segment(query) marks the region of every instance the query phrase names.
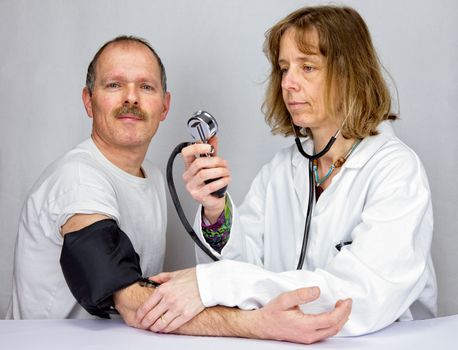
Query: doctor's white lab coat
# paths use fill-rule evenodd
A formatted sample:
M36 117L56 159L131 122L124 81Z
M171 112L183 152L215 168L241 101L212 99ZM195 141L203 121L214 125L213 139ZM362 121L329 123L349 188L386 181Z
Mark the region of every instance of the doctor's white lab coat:
M201 298L205 306L223 305L251 309L261 307L282 292L306 286L319 286L322 292L318 301L300 306L307 314L331 310L338 299L352 298L353 304L351 316L339 335L360 335L378 330L397 320L432 317L436 315L437 286L430 251L433 228L433 218L430 190L424 169L417 155L396 137L389 122L379 125L379 135L366 138L357 147L316 203L313 212L305 262L302 270L296 270L302 244L308 201L308 161L299 153L294 145L277 153L270 163L264 166L255 179L242 205L238 209L231 200L233 218L230 239L219 255L204 241L200 226L200 209L196 218L195 228L205 245L224 261L197 265L197 278ZM197 247L198 262L210 261ZM309 153L313 148L312 140L306 140L303 145ZM353 241L338 251L336 244Z

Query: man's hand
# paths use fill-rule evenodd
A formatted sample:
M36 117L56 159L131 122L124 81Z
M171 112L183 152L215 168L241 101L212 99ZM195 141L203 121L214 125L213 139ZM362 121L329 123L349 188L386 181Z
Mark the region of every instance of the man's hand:
M149 329L154 332L160 332L167 333L173 331L187 322L200 313L204 308L200 296L197 283L195 268L191 268L170 273L162 273L152 278L155 281L162 284L155 290L155 293L139 308L134 322L141 328L145 329Z
M252 312L257 313L254 318L255 334L262 339L268 339L281 340L309 344L322 340L335 335L340 331L350 315L352 303L351 299L341 300L336 303L334 310L328 312L317 314L304 314L299 307L302 304L311 302L319 297L320 291L318 287L305 288L283 293L260 309Z

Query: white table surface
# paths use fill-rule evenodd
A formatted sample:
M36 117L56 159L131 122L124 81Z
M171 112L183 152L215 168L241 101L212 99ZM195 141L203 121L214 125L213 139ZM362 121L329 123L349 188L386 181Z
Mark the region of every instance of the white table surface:
M458 349L455 343L455 336L458 332L458 315L420 321L398 322L378 332L366 336L347 338L332 338L320 343L309 345L305 345L283 342L234 338L212 337L196 337L161 334L157 334L128 327L118 320L24 320L20 321L0 320L0 350L43 349L50 350L79 349L105 349L109 350L124 349L132 349L195 350L215 349L219 350L232 349L327 349L381 349L385 350L404 349L430 349L439 350Z

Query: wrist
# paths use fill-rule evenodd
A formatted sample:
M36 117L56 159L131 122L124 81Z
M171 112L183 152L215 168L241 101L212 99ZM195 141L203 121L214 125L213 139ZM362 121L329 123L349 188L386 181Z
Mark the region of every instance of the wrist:
M113 300L115 304L115 308L119 311L119 309L127 309L136 311L138 307L142 305L151 294L154 293L154 288L143 287L139 282L136 282L131 285L118 291L113 294Z
M245 311L241 311L240 314L242 322L240 326L244 333L242 336L246 338L259 339L269 339L264 332L263 322L261 320L262 315L259 309L257 310Z
M218 219L222 212L224 211L225 207L225 198L221 198L218 202L218 204L210 208L208 207L203 207L203 214L206 219L211 223L209 224L214 224Z

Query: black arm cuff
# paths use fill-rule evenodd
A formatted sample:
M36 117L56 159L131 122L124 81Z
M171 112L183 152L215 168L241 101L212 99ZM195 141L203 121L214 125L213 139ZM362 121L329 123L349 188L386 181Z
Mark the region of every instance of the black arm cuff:
M91 314L104 318L109 318L109 314L114 312L113 293L134 283L140 279L142 275L138 254L136 253L128 236L120 229L115 221L111 219L105 219L97 222L78 231L65 234L60 260L63 273L70 290L79 304Z

